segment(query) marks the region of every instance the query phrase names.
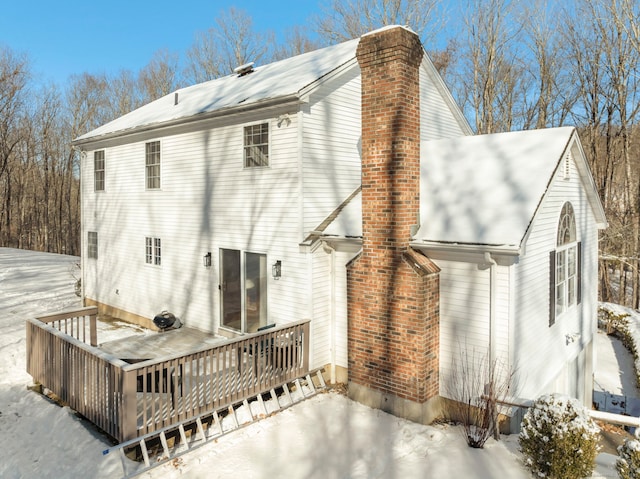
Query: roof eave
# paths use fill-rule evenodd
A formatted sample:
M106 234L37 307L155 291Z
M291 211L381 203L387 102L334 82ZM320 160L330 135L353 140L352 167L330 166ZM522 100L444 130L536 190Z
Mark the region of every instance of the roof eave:
M483 253L487 252L493 254L505 256L520 256L522 252L520 245L506 244L491 244L469 243L452 242L421 240L415 240L410 243L410 246L426 253L437 251L442 252L446 252Z
M288 104L297 105L304 103L297 92L289 95L261 100L249 104L245 104L222 108L214 111L195 114L187 117L183 117L163 122L147 124L124 130L120 130L86 138L79 137L71 142L74 147L78 147L97 142L134 135L156 130L161 130L170 128L213 119L235 113L241 113L249 111L278 105L279 106Z

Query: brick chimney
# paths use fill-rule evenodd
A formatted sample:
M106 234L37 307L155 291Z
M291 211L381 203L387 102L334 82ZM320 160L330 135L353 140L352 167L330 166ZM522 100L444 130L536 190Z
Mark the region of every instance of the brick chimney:
M362 251L348 266L348 339L349 395L358 401L416 421L431 422L435 413L432 399L438 395L439 309L439 268L424 255L409 246L413 229L419 220L420 200L420 98L419 69L424 52L418 36L406 28L397 26L384 28L362 36L356 54L361 70L362 94L362 219L363 242Z

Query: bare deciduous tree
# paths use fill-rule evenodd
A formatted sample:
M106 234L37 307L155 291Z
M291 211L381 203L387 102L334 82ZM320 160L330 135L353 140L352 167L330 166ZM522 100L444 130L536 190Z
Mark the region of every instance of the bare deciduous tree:
M437 36L444 24L442 17L443 13L437 9L441 6L440 0L332 0L323 10L322 15L316 19L316 29L321 38L330 43L335 43L358 37L367 32L388 25L407 25L418 34L426 45Z
M513 20L513 5L506 0L470 0L465 15L466 30L465 34L467 42L462 54L462 67L459 73L459 83L463 85L462 92L463 107L473 119L477 133L492 133L511 130L520 118L522 101L524 65L520 62L519 43L520 27Z
M172 53L165 49L156 51L150 62L140 71L138 79L142 98L144 103L150 102L170 93L179 86L178 71L179 58L177 54Z
M25 102L29 77L28 63L25 57L17 54L5 47L0 47L0 189L3 193L4 202L0 215L0 244L8 244L13 226L12 221L11 200L12 194L11 189L12 183L9 176L10 163L22 139L21 129L25 114Z
M197 34L195 42L187 52L188 60L185 75L192 82L199 83L232 73L233 69L248 62L269 62L272 58L272 49L275 43L275 38L272 32L260 33L254 31L252 18L244 11L231 7L229 10L222 12L216 20L216 27Z
M569 65L565 53L562 49L562 42L561 33L563 26L560 21L559 9L556 4L551 4L546 0L537 0L523 6L518 19L523 29L523 43L532 56L526 71L531 79L531 92L523 95L523 129L540 128L563 125L576 101L576 89L571 83L569 73Z
M305 53L318 49L321 44L317 41L313 40L306 34L306 30L301 27L296 27L286 32L284 42L275 48L274 56L274 60L280 60L284 59Z

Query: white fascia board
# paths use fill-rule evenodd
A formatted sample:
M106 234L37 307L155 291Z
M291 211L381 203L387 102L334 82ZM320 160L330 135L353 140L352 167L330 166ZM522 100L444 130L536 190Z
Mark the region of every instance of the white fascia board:
M293 94L288 96L264 100L245 105L240 105L221 109L211 112L203 113L159 123L148 124L126 130L121 130L79 140L72 141L72 145L76 147L81 147L96 143L118 138L118 139L151 132L158 132L157 136L169 136L171 129L183 127L187 125L196 125L200 122L205 122L214 119L260 109L279 106L294 105L298 106L303 103L298 94Z
M330 72L302 88L298 93L301 103L308 103L310 95L313 91L326 82L340 75L353 67L358 67L357 59L354 56L352 59L339 66Z
M422 251L427 256L433 259L454 259L460 261L476 263L485 263L485 253L490 254L499 264L508 265L516 263L522 254L521 247L514 245L490 245L474 244L452 243L445 243L426 241L414 241L409 244L414 249Z

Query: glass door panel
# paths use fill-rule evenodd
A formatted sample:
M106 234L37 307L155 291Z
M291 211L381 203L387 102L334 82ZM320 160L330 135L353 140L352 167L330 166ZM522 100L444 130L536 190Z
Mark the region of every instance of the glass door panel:
M246 332L255 332L258 328L267 324L267 262L266 255L254 253L245 253L245 310Z
M220 263L221 315L222 326L228 327L240 331L242 330L242 299L241 276L241 256L239 251L235 250L220 249Z

